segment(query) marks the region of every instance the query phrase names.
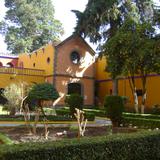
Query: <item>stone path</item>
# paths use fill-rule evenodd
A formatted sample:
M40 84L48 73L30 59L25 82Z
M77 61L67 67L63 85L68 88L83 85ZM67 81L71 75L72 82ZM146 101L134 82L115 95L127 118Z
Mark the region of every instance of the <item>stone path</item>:
M100 117L96 117L95 120L96 121L91 122L93 121L89 121L87 124L87 127L91 127L102 126L106 126L111 125L111 121L109 119ZM48 123L49 127L67 127L72 125L76 125L78 124L74 121L75 122L67 121L51 121ZM11 127L25 125L25 123L23 122L16 122L10 121L12 122L6 121L0 121L0 127ZM43 123L44 122L39 122L38 126L40 126L38 127L44 126Z

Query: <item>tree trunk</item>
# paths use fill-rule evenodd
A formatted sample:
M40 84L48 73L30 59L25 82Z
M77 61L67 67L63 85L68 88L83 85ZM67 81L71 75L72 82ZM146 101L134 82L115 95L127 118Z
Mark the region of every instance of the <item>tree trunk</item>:
M145 105L146 101L146 95L147 97L146 91L142 96L142 101L141 110L141 114L144 114Z
M11 107L10 111L10 115L13 116L14 116L16 112L16 108L15 107Z
M118 79L114 78L116 79L113 79L113 95L118 95Z
M23 108L24 116L25 124L26 122L26 127L29 132L29 134L32 134L30 123L30 113L29 108L27 103Z
M37 108L35 115L35 120L33 130L33 132L36 136L36 131L38 120L39 122L39 118L40 112L38 108Z
M139 113L138 106L138 98L136 90L134 90L134 104L135 112L138 113Z
M147 80L147 76L146 75L148 74L146 74L143 72L142 71L143 75L141 79L142 81L142 88L143 86L142 91L142 99L141 110L141 114L144 114L145 105L146 101L147 93L146 94L147 91L146 86Z

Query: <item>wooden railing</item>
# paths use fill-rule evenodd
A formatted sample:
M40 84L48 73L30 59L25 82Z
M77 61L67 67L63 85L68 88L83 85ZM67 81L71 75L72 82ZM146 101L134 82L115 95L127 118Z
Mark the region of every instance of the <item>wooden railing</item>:
M26 75L41 76L45 76L45 72L46 71L37 69L23 68L19 68L15 67L17 68L14 68L10 67L12 68L8 67L0 67L0 74L4 74L2 73L7 74L13 74L22 75Z

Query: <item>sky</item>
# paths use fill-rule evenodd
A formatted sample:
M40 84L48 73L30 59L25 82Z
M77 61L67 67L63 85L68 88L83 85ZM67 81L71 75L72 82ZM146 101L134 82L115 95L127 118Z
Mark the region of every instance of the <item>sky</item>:
M83 11L85 8L88 1L89 0L52 0L55 10L55 18L59 20L60 20L61 24L62 23L65 33L61 38L61 40L63 40L72 34L74 30L74 28L76 24L76 18L75 14L70 11L72 10L76 10ZM1 8L0 13L0 21L2 20L5 14L6 8L4 6L4 0L0 0L0 4ZM4 39L0 34L0 52L4 52L5 53L7 52L6 48L6 44L4 43ZM160 0L153 0L159 5L160 5ZM97 48L94 45L90 44L93 49Z
M62 24L65 32L63 36L62 35L61 40L63 40L68 37L73 33L75 25L76 25L76 18L75 14L70 11L73 10L77 10L82 11L84 10L86 5L88 1L89 0L52 0L55 10L55 18L59 20ZM0 52L6 53L7 52L6 48L6 44L4 42L4 36L3 38L0 34ZM0 0L0 4L1 8L0 13L0 21L2 20L5 14L6 9L4 5L4 0Z

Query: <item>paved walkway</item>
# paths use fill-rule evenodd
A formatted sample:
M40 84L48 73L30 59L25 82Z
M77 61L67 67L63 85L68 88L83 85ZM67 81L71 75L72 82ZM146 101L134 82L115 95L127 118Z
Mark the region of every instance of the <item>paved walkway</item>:
M90 121L87 123L87 127L96 127L111 125L111 121L109 119L100 117L96 117L95 120L96 121ZM50 127L68 127L72 125L77 125L77 122L75 121L49 121L48 123ZM7 127L20 126L25 125L25 122L15 121L16 122L12 121L0 121L0 127ZM42 127L40 126L43 126L43 122L39 122L38 125L38 126ZM33 122L30 123L33 124Z

